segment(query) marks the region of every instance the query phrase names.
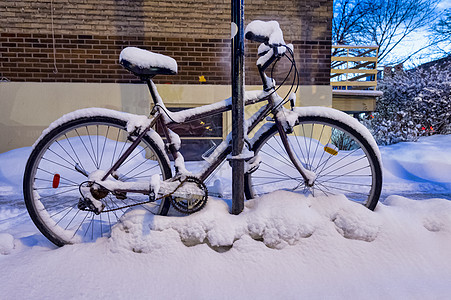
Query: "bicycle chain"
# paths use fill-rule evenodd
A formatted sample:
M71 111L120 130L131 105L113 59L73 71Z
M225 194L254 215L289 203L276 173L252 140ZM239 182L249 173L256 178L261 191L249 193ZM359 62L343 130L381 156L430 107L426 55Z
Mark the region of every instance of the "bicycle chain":
M151 200L138 203L131 204L119 207L106 210L102 210L102 212L111 212L123 209L137 206L154 202L158 200L163 199L167 197L172 197L172 196L179 188L183 186L184 183L194 179L195 180L202 184L205 189L205 193L206 197L204 198L208 198L208 191L204 183L197 178L197 177L192 176L188 176L180 182L180 183L172 192L164 195L158 198ZM98 183L94 183L97 184L114 195L113 191L106 188L100 184ZM203 205L197 210L192 212L195 212L201 209L205 206L206 200L205 200ZM174 208L179 211L183 213L188 213L183 211L182 211L175 206L173 205ZM80 209L82 210L91 211L88 209Z

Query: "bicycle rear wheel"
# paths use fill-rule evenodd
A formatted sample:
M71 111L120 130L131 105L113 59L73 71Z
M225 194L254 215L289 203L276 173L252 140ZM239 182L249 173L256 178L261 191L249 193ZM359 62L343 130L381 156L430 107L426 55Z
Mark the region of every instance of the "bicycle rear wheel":
M246 197L250 199L275 190L287 190L299 193L328 196L338 194L343 194L350 200L360 203L373 211L380 196L382 185L382 172L380 163L374 150L362 135L345 123L328 117L307 116L300 117L292 133L288 135L289 144L298 159L306 169L315 172L317 177L313 186L309 187L305 185L304 180L292 163L283 145L275 125L263 134L254 144L253 151L261 157L261 163L258 169L254 172L245 176L245 189Z
M24 197L27 209L32 219L38 228L50 241L59 246L66 244L95 241L98 237L109 236L111 229L125 212L129 205L140 203L149 200L148 196L142 194L132 193L118 195L106 194L101 201L105 204L105 211L97 215L90 211L78 209L80 196L79 188L82 183L87 181L87 175L97 170L107 171L131 144L130 134L126 130L126 122L112 117L97 116L95 117L84 117L69 121L53 129L42 138L31 153L26 166L23 185ZM151 175L159 174L163 180L171 177L171 171L167 161L162 151L153 140L146 135L138 146L116 172L115 176L120 180L129 182L140 181L150 182ZM164 199L141 206L155 214L167 214L170 204L170 199Z

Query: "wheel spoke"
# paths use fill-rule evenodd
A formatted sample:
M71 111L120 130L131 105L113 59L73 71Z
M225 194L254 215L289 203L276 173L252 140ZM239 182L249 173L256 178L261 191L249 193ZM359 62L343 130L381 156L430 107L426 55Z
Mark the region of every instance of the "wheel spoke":
M77 154L77 153L74 148L70 140L65 133L64 135L66 139L65 140L67 141L71 148L74 153L75 157L76 157L78 162L84 171L85 170L86 170Z
M280 159L280 158L274 156L269 154L270 153L263 151L265 150L261 150L261 152L267 155L267 156L277 160L278 161L289 167L294 169L297 170L293 165L285 156L281 156L280 154L280 156L285 159L285 161Z
M274 175L280 174L284 175L289 178L293 179L295 178L289 175L284 172L281 171L281 170L274 167L265 163L263 164L268 167L277 172L278 173L271 172L267 170L262 170L264 169L260 170L268 173L276 174Z
M255 154L263 153L262 162L259 168L254 173L247 175L252 179L247 181L249 185L247 194L252 195L258 194L260 189L266 193L278 189L285 188L284 181L288 184L296 183L291 190L301 192L310 191L313 195L322 194L328 196L338 192L344 194L351 200L363 203L369 208L374 209L381 191L381 182L377 177L377 173L382 174L376 157L363 136L354 129L340 121L324 117L312 116L310 117L300 117L291 134L287 135L289 145L295 156L303 166L315 173L316 177L312 187L307 187L301 175L293 172L295 168L278 139L278 131L274 128L270 128L271 132L263 135L254 143ZM338 153L332 153L325 147L323 152L320 148L329 144L338 147ZM274 147L274 139L279 146Z
M88 138L91 148L94 159L93 160L94 164L97 170L98 168L99 170L99 167L97 161L97 157L96 157L94 148L91 138L91 134L89 132L88 126L85 126L85 127L87 134Z
M92 156L85 144L79 133L77 129L75 129L75 131L78 136L80 141L83 145L86 151L95 167L96 167L96 165L95 161Z
M58 195L64 194L70 192L78 190L78 186L77 188L72 189L60 192L50 195L42 197L41 195L40 199L45 199L54 197ZM51 206L47 206L46 209L51 208L53 207Z
M329 185L321 183L320 186L324 187L329 188L329 187L339 191L346 192L352 194L359 194L367 196L370 194L366 193L360 192L353 190L341 188L334 186Z
M127 175L134 171L144 164L148 162L145 160L143 160L143 161L133 168L126 173L122 175L119 179L120 180L121 180L126 177L127 177ZM139 174L141 174L140 172Z
M330 178L333 179L341 177L346 176L349 174L354 173L356 172L370 167L368 164L367 166L361 167L361 168L350 171L349 171L346 173L339 175L335 175L337 176ZM321 178L320 176L319 178Z
M78 191L80 185L86 181L91 172L108 166L111 159L111 166L121 156L131 144L122 139L129 135L125 128L126 122L108 117L100 117L98 122L94 116L88 121L80 119L70 121L51 131L44 138L35 148L34 160L27 164L26 174L30 174L24 180L24 196L26 203L32 203L30 214L34 214L37 226L53 242L59 245L76 242L84 242L93 241L110 233L112 228L131 205L138 205L153 214L160 212L167 213L168 206L161 210L159 207L163 201L158 201L148 205L141 204L149 200L145 196L138 194L128 194L121 195L122 199L110 194L100 199L105 205L105 211L97 215L89 210L80 210L78 206L81 195ZM145 136L139 144L137 150L123 163L121 167L125 164L126 170L120 175L123 180L137 180L149 182L152 175L157 174L166 180L165 174L170 174L170 168L164 158L164 154L149 141L151 137ZM91 170L85 168L86 163ZM109 118L113 121L104 121Z
M340 162L354 153L358 150L360 149L355 149L355 150L350 153L349 153L345 156L336 161L335 161L330 165L326 168L325 169L325 164L322 169L319 173L320 173L326 170ZM363 155L360 159L364 158ZM330 157L332 157L331 155Z
M155 165L145 170L140 172L141 173L138 173L134 176L133 177L134 179L139 178L146 178L150 176L148 175L142 176L138 176L155 168L159 166L157 165ZM123 181L125 181L129 180L127 179L125 180Z

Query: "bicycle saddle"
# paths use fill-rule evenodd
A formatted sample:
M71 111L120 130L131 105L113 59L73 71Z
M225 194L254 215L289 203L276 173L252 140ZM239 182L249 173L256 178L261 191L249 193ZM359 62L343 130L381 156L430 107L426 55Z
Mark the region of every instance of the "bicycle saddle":
M147 76L152 77L158 74L167 75L173 75L177 73L177 62L172 58L168 56L156 53L142 49L134 47L126 47L121 51L119 59L119 63L125 68L137 76Z

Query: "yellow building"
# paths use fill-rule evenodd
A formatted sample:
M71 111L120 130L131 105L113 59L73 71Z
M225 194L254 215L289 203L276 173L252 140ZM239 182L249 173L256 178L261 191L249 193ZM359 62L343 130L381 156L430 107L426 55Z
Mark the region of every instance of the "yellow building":
M187 0L165 1L116 1L112 0L58 1L43 1L25 0L0 3L0 78L0 152L32 145L43 129L60 116L76 109L88 107L103 107L141 114L149 114L150 96L145 85L118 65L118 55L125 46L136 46L173 57L178 61L179 73L173 76L156 76L155 82L168 107L179 108L190 107L216 102L230 97L230 1ZM332 0L311 1L307 0L287 1L246 0L245 5L245 24L255 19L279 21L286 41L293 44L301 78L297 105L305 106L316 105L332 106L332 88L330 84ZM259 78L255 64L257 44L246 43L246 90L259 89ZM230 119L224 115L219 121L222 129L209 138L220 138L230 125ZM280 82L284 78L286 64L281 63L275 71L275 79Z

